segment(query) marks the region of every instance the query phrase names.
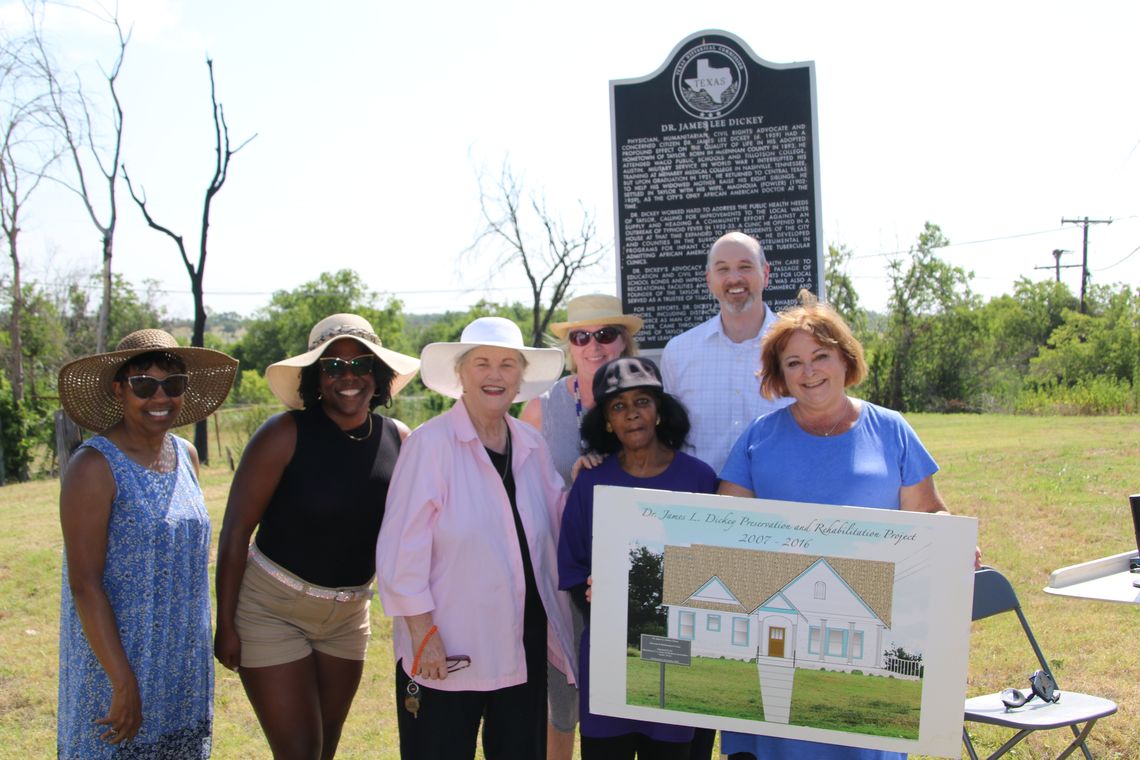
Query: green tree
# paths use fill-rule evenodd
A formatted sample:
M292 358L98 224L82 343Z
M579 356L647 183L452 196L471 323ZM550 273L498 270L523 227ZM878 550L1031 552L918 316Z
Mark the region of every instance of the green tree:
M1093 297L1088 299L1089 313L1085 315L1070 309L1064 311L1061 324L1053 330L1046 344L1030 362L1032 379L1038 383L1071 386L1089 382L1097 378L1110 379L1133 387L1140 376L1140 295L1134 294L1129 286L1120 286L1116 291L1100 286L1093 289Z
M398 299L389 296L382 299L365 285L359 274L351 270L341 270L335 273L322 273L316 280L305 283L292 291L278 291L272 297L269 305L259 312L249 324L245 334L233 350L245 369L253 369L262 374L271 363L306 351L309 333L313 326L322 319L336 313L355 313L369 320L385 346L408 353L414 353L405 332L402 304Z
M830 244L828 248L825 264L825 292L828 302L848 324L857 337L866 332L867 320L866 312L860 306L857 291L847 270L853 254L847 246Z
M643 545L630 550L629 556L631 565L629 575L627 644L633 647L640 647L640 635L645 634L663 636L666 632L666 618L662 603L663 581L663 554L653 552Z
M1031 361L1046 344L1053 331L1062 324L1065 310L1077 310L1079 302L1066 285L1051 280L1035 282L1023 277L1016 282L1012 292L991 299L977 311L979 329L975 369L984 397L981 405L988 410L1012 411L1027 379Z
M28 401L16 401L13 397L11 385L4 374L0 372L0 487L11 480L26 481L29 477L30 468L35 440L32 432L37 415L31 410Z
M411 341L414 352L418 354L428 343L458 341L465 326L477 318L488 316L504 317L515 322L523 333L524 341L530 326L530 308L518 302L510 304L501 304L481 299L465 311L450 311L435 316L412 331Z
M980 304L968 287L972 274L939 258L935 251L950 244L938 225L927 221L907 259L896 259L887 264L891 287L887 326L870 347L869 397L872 401L900 411L923 410L957 404L974 389L969 362L963 358L972 352L976 323L969 312Z
M136 330L156 327L166 329L170 326L165 308L159 303L160 283L154 280L145 280L143 291L139 291L120 274L111 274L110 307L107 313L107 342L112 349L122 337ZM97 352L99 313L92 314L87 284L76 277L55 284L53 297L66 335L65 361ZM85 280L95 287L101 287L102 275L92 275Z
M246 369L241 371L233 390L227 400L227 404L238 405L269 405L277 403L265 378L255 370Z

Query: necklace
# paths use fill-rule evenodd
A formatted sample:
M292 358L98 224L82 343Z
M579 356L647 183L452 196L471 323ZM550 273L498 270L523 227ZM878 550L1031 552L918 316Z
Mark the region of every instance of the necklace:
M578 374L574 374L573 387L575 402L575 408L580 440L579 445L580 453L586 453L588 446L586 441L582 438L581 433L583 410L583 406L580 392Z
M354 441L363 441L369 439L373 431L373 424L372 415L369 413L367 420L367 432L362 435L354 435L345 429L341 431L350 439Z
M850 402L848 399L841 414L834 424L825 432L821 433L812 431L808 425L801 412L798 415L801 427L811 434L823 437L830 437L844 420L845 421L849 414L850 408Z
M172 436L169 433L165 435L158 454L151 464L147 465L147 469L160 473L169 473L174 471L174 450Z
M500 471L492 459L492 463L504 484L511 466L512 448L512 441L509 426L506 431L506 449L504 457L504 466ZM487 448L488 452L491 453L491 449Z

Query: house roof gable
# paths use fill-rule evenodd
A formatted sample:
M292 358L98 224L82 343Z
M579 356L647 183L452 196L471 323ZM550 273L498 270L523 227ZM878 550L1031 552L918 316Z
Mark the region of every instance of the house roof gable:
M663 559L664 583L662 600L664 604L721 611L752 612L781 592L793 581L818 561L824 560L833 570L887 627L891 626L893 593L894 564L890 562L728 548L696 544L691 546L666 546ZM739 601L735 604L717 603L692 597L714 577Z

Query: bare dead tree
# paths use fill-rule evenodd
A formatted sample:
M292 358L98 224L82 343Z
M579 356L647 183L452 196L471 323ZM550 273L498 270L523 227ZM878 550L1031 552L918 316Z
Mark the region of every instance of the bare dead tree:
M105 352L112 293L112 261L117 220L117 179L121 162L124 115L117 89L118 82L131 32L124 30L115 12L97 17L114 27L117 41L117 53L109 69L100 68L107 86L110 100L110 137L107 144L101 144L94 128L96 118L79 76L67 76L59 71L47 47L40 18L32 2L29 7L41 75L48 84L52 118L63 140L73 176L57 178L60 183L79 197L93 225L100 235L102 262L102 301L98 317L97 351Z
M25 395L23 324L24 299L19 244L21 218L27 201L45 177L49 167L61 156L50 129L47 94L28 57L29 40L24 39L1 39L0 44L0 168L0 228L12 262L11 305L9 317L10 353L10 374L14 401L21 402Z
M532 318L531 341L534 346L545 346L544 336L554 311L565 299L575 277L583 270L600 263L611 250L611 243L599 240L594 213L579 203L579 217L575 224L569 225L548 209L545 198L540 195L526 193L521 180L504 159L498 178L489 179L485 173L479 174L480 206L484 226L471 246L463 252L465 256L478 256L489 250L493 256L490 278L516 266L522 267L530 287Z
M141 186L137 193L129 176L126 165L122 166L123 177L132 198L142 213L149 227L169 237L177 247L190 279L194 303L194 323L191 341L192 346L203 347L207 314L204 302L204 273L207 257L209 223L212 202L227 180L229 163L233 156L257 136L253 135L232 149L227 124L222 106L217 99L212 59L207 58L206 63L209 71L210 93L215 133L215 162L214 173L205 193L202 210L197 262L192 262L188 254L183 236L156 221L148 210L145 190ZM195 425L195 444L202 462L208 463L208 426L205 419Z

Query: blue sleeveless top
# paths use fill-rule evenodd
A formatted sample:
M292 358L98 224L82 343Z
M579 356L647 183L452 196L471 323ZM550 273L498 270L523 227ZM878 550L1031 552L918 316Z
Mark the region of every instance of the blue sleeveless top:
M116 486L109 522L103 583L117 622L122 643L139 686L144 723L134 739L114 747L98 738L108 727L92 723L106 714L111 702L111 684L87 642L69 587L67 562L64 556L61 602L57 747L59 759L84 760L131 757L196 759L210 756L213 709L213 670L208 562L212 528L186 442L175 437L176 467L171 473L156 472L134 462L107 439L99 435L82 444L101 453L110 466Z

